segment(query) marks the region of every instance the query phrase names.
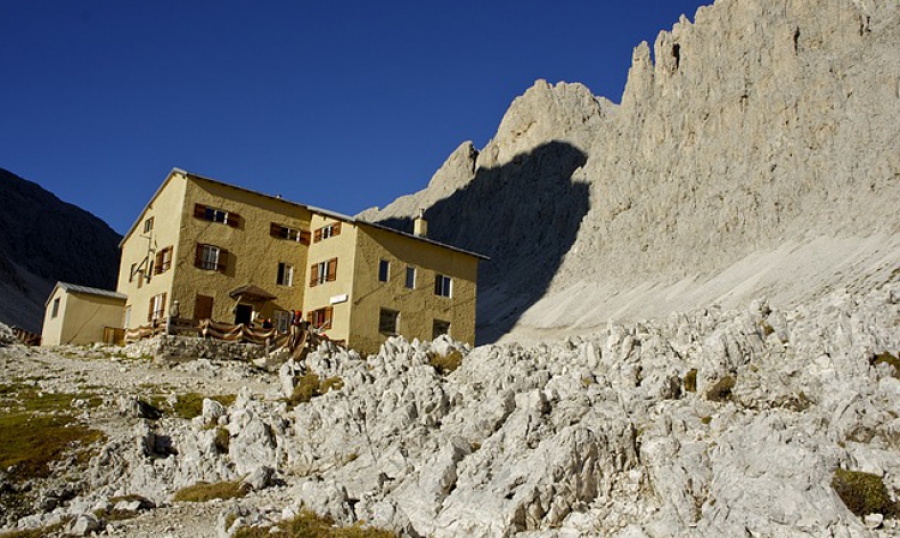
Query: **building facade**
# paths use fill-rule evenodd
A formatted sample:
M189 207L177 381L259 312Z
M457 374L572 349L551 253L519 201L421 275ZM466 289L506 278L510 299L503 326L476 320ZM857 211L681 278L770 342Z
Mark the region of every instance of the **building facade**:
M127 299L124 295L116 292L58 282L52 291L45 305L45 316L42 328L41 343L47 346L66 344L86 344L107 340L105 332L122 327L122 312Z
M424 220L416 222L420 235L409 234L320 209L299 204L176 169L170 173L121 242L121 260L117 291L127 297L123 325L129 329L164 320L168 315L238 324L271 319L278 329L287 331L292 310L302 310L304 317L332 339L345 341L348 346L365 353L375 352L387 337L395 335L429 340L441 334L474 344L475 337L475 304L478 262L485 257L432 241L424 236Z

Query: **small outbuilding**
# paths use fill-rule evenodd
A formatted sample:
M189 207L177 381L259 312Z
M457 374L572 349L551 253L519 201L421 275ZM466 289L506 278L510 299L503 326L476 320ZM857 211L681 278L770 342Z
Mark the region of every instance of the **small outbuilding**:
M58 282L45 304L45 314L42 332L42 345L47 346L66 344L87 344L98 342L114 343L120 340L124 323L123 315L127 296L122 293L66 283Z

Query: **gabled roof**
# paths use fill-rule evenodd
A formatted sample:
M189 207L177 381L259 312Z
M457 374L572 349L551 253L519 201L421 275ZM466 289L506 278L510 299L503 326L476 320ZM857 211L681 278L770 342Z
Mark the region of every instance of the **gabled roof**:
M489 260L490 258L484 255L469 251L430 239L405 232L379 224L359 219L328 210L294 202L280 197L266 194L180 169L176 167L169 174L166 179L146 205L120 243L120 248L141 222L146 211L175 174L180 174L195 179L208 182L243 192L277 201L289 205L308 210L308 211L353 224L368 226L451 250L478 258L482 260Z
M79 285L58 281L45 303L45 307L49 304L50 300L55 294L58 288L69 292L85 294L123 300L127 300L127 295L111 290L106 290Z

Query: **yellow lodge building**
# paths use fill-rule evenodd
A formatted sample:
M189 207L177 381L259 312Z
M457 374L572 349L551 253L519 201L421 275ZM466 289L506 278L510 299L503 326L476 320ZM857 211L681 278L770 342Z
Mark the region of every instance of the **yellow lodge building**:
M475 308L478 261L486 257L428 239L426 221L417 218L413 235L311 206L299 204L176 169L172 170L120 243L121 259L117 291L126 297L123 327L130 330L171 316L238 324L270 319L279 330L288 331L292 311L301 310L305 319L333 340L344 340L349 347L364 353L375 353L387 337L395 335L430 340L443 334L474 345L475 337Z

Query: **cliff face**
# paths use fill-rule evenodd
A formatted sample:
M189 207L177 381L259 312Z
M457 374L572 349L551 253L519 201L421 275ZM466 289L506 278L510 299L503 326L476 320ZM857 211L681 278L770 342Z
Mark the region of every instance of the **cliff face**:
M397 223L421 207L448 206L439 213L426 210L436 237L495 257L484 273L480 319L489 340L517 328L546 329L597 326L610 318L652 316L714 303L738 304L761 292L784 304L812 298L834 287L870 286L888 280L900 261L900 217L895 209L900 190L900 2L837 0L833 2L729 0L699 9L692 24L685 18L658 36L652 52L646 43L637 46L621 106L593 96L581 85L537 83L514 102L500 124L496 137L478 154L468 145L456 151L424 191L362 216ZM569 222L553 217L571 202L551 199L528 220L486 236L484 227L460 233L459 222L485 220L473 210L495 214L528 203L562 181L577 195L586 194L586 209L575 207ZM515 179L535 176L519 198L498 190L486 192L479 207L454 203L480 173L519 166ZM552 143L583 155L584 163L574 170L537 149ZM546 232L565 238L562 244L536 244L528 239ZM531 269L512 274L499 268L504 264ZM524 303L514 299L524 289L529 297Z
M40 333L45 301L57 280L94 287L111 289L115 287L119 256L117 245L121 237L100 219L73 205L63 202L36 184L0 169L0 243L0 322L21 327L32 332Z

